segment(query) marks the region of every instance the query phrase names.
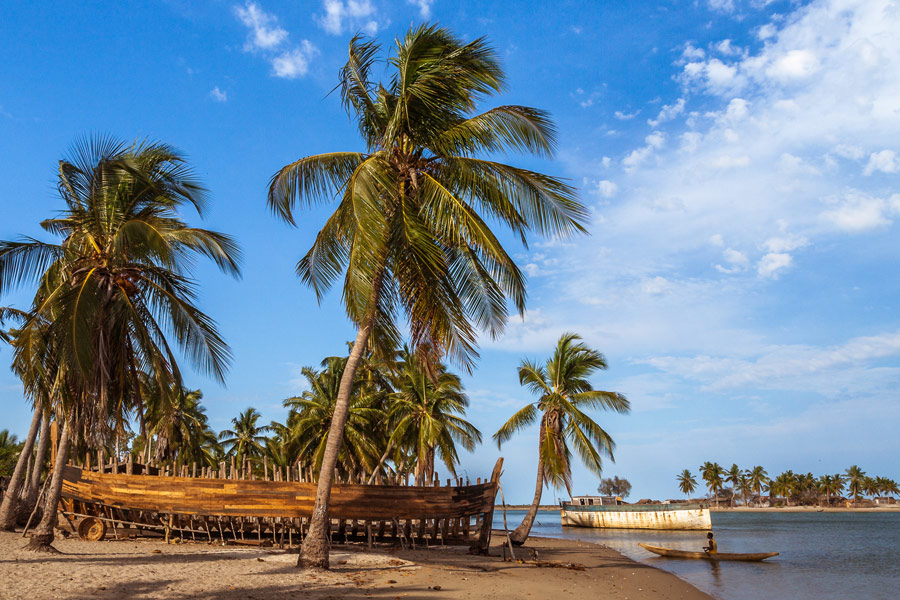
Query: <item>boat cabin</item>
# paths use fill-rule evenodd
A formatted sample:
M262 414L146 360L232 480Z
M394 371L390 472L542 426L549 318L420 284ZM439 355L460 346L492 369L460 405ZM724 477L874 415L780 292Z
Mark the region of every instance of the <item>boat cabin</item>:
M579 496L575 497L572 497L570 502L561 501L562 504L580 506L605 506L622 505L623 503L622 498L617 496Z

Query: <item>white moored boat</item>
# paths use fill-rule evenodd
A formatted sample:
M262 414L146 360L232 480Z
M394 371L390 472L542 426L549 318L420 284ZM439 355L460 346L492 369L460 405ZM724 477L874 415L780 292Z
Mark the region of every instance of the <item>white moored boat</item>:
M560 501L562 526L629 529L710 530L711 526L709 507L701 504L673 504L669 503L649 504L623 504L620 498L608 496L581 496L572 498L570 502Z

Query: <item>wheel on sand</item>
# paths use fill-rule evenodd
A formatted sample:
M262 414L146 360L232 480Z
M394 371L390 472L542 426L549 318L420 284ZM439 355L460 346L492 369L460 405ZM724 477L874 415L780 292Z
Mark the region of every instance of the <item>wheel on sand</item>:
M78 531L79 537L84 540L91 541L98 541L103 539L106 533L107 529L106 523L99 519L91 517L87 517L79 524Z

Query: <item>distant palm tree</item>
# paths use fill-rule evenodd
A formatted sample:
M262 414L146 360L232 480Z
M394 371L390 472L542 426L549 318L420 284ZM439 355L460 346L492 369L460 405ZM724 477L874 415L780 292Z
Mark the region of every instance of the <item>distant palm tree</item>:
M865 482L866 473L857 465L853 465L845 471L845 479L847 486L849 492L853 498L854 507L858 501Z
M705 482L711 493L714 496L716 505L718 506L718 500L719 492L723 486L723 478L726 472L718 463L706 461L700 468L700 473L702 478Z
M695 478L688 469L684 469L678 477L677 480L679 484L679 489L689 498L696 488L697 482Z
M736 488L741 494L743 500L743 504L745 507L749 506L749 496L753 490L752 489L752 482L746 471L741 474L738 482Z
M261 415L255 408L250 407L236 417L232 419L233 429L222 430L218 436L221 443L226 447L226 451L229 456L234 455L239 468L245 458L249 459L260 458L264 455L266 438L263 434L269 431L269 426L258 426L257 423Z
M95 447L104 444L113 426L127 418L128 411L140 408L138 371L142 368L168 384L181 384L176 352L178 348L198 368L222 382L230 360L230 352L211 318L197 309L195 283L186 275L195 256L210 257L220 269L237 276L240 253L235 242L224 234L187 226L177 211L189 205L202 215L207 194L179 153L166 144L146 142L129 145L109 138L93 138L76 145L69 158L59 163L57 189L66 206L60 215L40 223L44 229L65 239L57 244L30 239L0 242L0 292L33 279L39 284L28 320L22 325L22 333L34 339L49 336L41 345L53 355L53 369L43 356L45 370L66 381L57 398L62 403L56 413L64 429L54 474L61 471L70 438L75 437ZM50 550L62 477L53 476L43 519L34 530L29 547L35 550Z
M565 332L560 338L552 356L543 366L529 360L523 360L519 368L519 382L539 397L538 401L528 404L513 415L493 436L499 447L515 433L524 430L539 420L537 481L532 505L522 522L510 536L514 544L522 544L526 541L538 510L544 485L565 486L571 496L571 443L589 470L599 476L602 472L601 453L613 460L614 442L608 433L582 410L587 409L613 410L620 413L627 413L630 409L629 401L622 394L594 389L589 379L595 371L607 369L605 356L583 344L579 335Z
M876 480L881 494L888 496L894 494L900 494L900 488L897 483L897 482L892 479L885 477L878 477Z
M289 448L296 448L296 456L292 457L293 462L312 467L321 479L321 470L327 448L327 435L336 409L341 382L348 358L344 357L330 357L323 360L321 370L304 367L301 372L306 379L310 388L299 396L286 399L283 405L291 410L287 423ZM381 439L385 439L389 433L377 430L377 425L384 416L379 403L363 391L363 382L357 378L351 391L350 403L337 465L343 476L359 470L371 474L377 460Z
M201 402L203 395L200 390L171 389L165 390L157 390L156 395L147 398L147 419L150 424L149 431L156 439L154 455L157 459L165 461L176 461L183 465L195 462L208 466L215 466L215 451L206 447L219 445L215 434L209 429L207 417Z
M863 480L862 488L866 496L872 496L873 498L877 496L880 488L879 487L876 478L866 476Z
M762 492L769 484L769 479L766 470L761 466L755 466L754 468L747 471L747 476L749 480L752 492L759 498L761 496Z
M818 486L818 490L826 496L826 506L830 506L830 499L832 495L840 495L844 488L844 479L839 473L834 475L824 475L819 478Z
M773 496L779 496L784 498L787 506L790 506L791 497L798 491L798 482L797 477L790 469L778 475L775 479L771 481L769 486L770 492Z
M416 458L415 478L419 484L432 480L435 469L435 452L439 456L452 476L456 477L456 466L459 460L456 444L471 452L481 440L481 432L464 418L469 402L459 377L447 371L443 364L433 365L430 369L423 360L404 347L392 381L395 391L391 396L389 407L389 422L392 433L387 446L411 448Z
M475 115L476 102L503 89L505 77L497 56L482 38L465 43L445 29L425 25L411 29L388 60L393 75L385 85L370 79L380 48L375 41L354 36L338 87L344 105L365 140L366 152L335 152L301 158L277 171L269 184L268 205L281 219L294 224L293 210L298 200L308 206L337 200L338 206L297 268L298 274L321 298L346 268L342 300L358 332L346 367L324 458L309 532L297 564L320 568L328 568L327 517L332 475L337 460L357 366L371 339L380 347L396 347L401 336L394 318L405 313L415 351L426 342L468 369L474 363L478 328L499 336L505 325L508 299L521 314L525 304L525 279L489 226L502 223L524 242L529 232L562 237L583 231L588 214L573 188L560 179L476 156L501 156L509 151L551 156L555 143L555 130L546 112L522 106L503 106Z
M725 481L732 484L733 488L733 492L730 499L730 506L734 508L734 497L742 475L742 471L737 464L733 464L729 470L726 473Z

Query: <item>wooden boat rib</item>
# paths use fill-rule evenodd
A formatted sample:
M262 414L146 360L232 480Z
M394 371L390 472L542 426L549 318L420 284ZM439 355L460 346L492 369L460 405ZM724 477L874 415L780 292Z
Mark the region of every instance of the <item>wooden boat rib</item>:
M779 552L759 553L721 553L711 554L701 551L687 551L660 547L642 543L638 545L655 554L666 557L693 559L701 559L717 561L761 561L765 559L779 555Z
M205 533L222 538L230 531L231 537L244 539L246 533L282 535L304 534L314 505L317 483L311 482L130 474L94 471L69 465L64 468L61 509L75 530L75 520L94 519L107 523L159 529L176 532ZM342 483L333 485L329 510L333 531L346 540L362 537L383 540L428 539L442 543L474 542L473 547L484 552L489 544L494 505L503 458L496 463L491 479L471 485L425 486L373 485ZM92 536L102 538L105 533L94 527ZM79 531L92 529L79 523Z

